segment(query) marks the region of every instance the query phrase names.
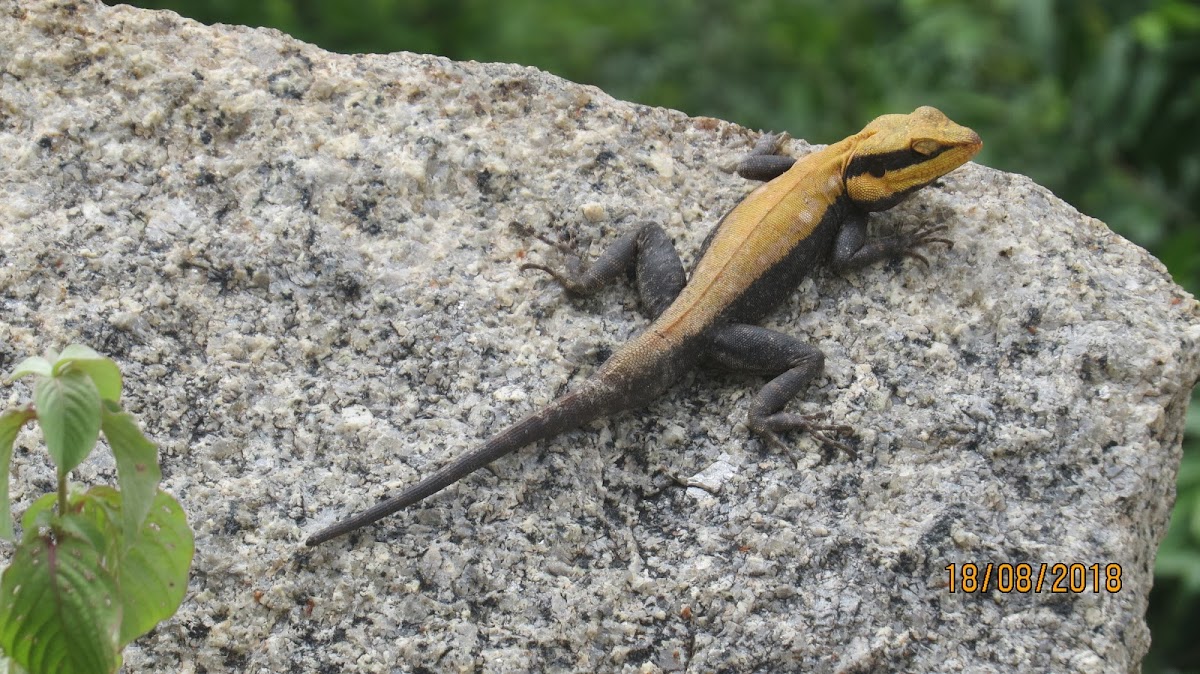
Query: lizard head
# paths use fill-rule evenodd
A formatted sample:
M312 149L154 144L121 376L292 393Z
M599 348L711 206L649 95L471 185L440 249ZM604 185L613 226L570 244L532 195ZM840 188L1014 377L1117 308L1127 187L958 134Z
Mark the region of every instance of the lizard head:
M843 175L847 196L866 211L881 211L892 207L912 193L967 162L983 147L980 137L970 129L956 124L934 107L924 106L909 114L883 115L870 122L860 133L850 138L851 146L844 165Z

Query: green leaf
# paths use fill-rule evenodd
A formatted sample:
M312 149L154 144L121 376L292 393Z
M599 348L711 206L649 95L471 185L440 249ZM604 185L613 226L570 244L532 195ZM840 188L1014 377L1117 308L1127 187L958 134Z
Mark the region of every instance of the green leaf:
M158 463L156 445L143 436L131 415L122 411L117 403L106 400L103 405L102 420L102 429L116 460L118 472L118 480L122 496L123 527L127 546L135 540L154 499L156 490L161 479L161 471Z
M68 369L78 369L88 374L92 379L102 399L114 401L119 400L122 387L122 378L117 364L112 360L102 356L90 348L79 344L73 344L66 347L59 355L53 366L53 373L57 375Z
M0 652L0 674L25 674L25 670L17 664Z
M85 459L95 445L100 429L100 398L96 387L91 378L81 371L66 371L55 377L39 378L35 387L35 402L38 419L43 431L48 450L61 475L69 472Z
M23 529L23 542L27 541L38 536L41 529L47 528L51 525L54 514L54 508L57 502L57 494L52 492L43 495L34 501L22 516L21 520Z
M79 344L71 344L66 347L58 355L54 362L53 371L55 375L59 374L64 366L70 361L75 360L82 360L99 359L103 357L97 352L89 347Z
M66 516L53 518L51 529L57 535L68 535L86 541L88 545L97 551L106 569L113 575L118 574L119 564L120 532L118 528L119 512L109 507L106 502L93 496L89 493L71 495L70 513ZM96 489L111 489L108 487L98 487Z
M18 379L24 376L31 374L49 378L52 374L52 368L51 364L47 359L36 356L27 358L19 364L8 377L10 381Z
M172 616L178 608L186 593L190 568L194 553L194 539L185 514L178 502L166 492L158 491L140 534L132 546L126 548L120 562L120 582L123 607L123 618L120 633L120 642L122 646L151 630L157 623Z
M90 544L89 539L59 529L27 540L16 549L11 564L0 579L0 646L10 658L34 674L106 673L115 671L120 664L118 641L122 610L116 579L104 565L102 553ZM73 522L80 527L88 526L87 522Z
M22 425L34 416L29 408L8 409L0 415L0 538L11 541L14 537L14 533L9 500L9 473L14 441Z
M128 540L122 545L118 563L122 603L124 608L120 639L122 647L150 630L158 623L174 614L185 595L190 567L194 552L194 539L181 506L172 496L160 490L154 496L152 506L138 535L131 546ZM101 508L113 514L122 508L123 494L109 487L99 486L88 490L83 511Z

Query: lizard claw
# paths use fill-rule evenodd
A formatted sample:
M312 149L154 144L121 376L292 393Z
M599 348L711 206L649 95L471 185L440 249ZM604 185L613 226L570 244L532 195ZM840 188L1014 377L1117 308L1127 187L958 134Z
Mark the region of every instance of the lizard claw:
M582 263L571 247L521 223L514 222L510 224L514 231L523 236L533 237L554 248L566 258L566 271L562 271L540 263L524 263L519 266L520 272L532 269L541 271L549 275L569 294L580 294L584 291L578 279Z
M925 223L909 232L900 235L903 251L901 255L920 261L927 269L930 265L928 259L916 249L937 243L944 244L949 248L953 248L953 241L938 235L948 230L948 226L943 224L934 225Z
M549 275L569 294L580 294L582 290L577 280L570 274L564 273L545 265L536 263L527 263L520 265L519 270L524 271L531 269L541 271Z
M828 434L853 434L853 428L848 425L825 423L829 413L821 412L805 415L780 412L758 420L751 419L748 426L772 445L785 450L790 448L777 436L780 431L806 431L822 445L831 449L844 452L853 459L857 458L857 453L848 445L833 438Z
M790 135L786 132L765 132L761 134L750 153L754 155L776 155L781 154L783 144L790 139Z
M574 250L569 246L557 240L551 238L545 234L535 230L528 226L518 222L511 222L510 227L519 235L525 237L532 237L554 248L564 254L573 257L575 256Z
M904 250L903 256L919 261L921 263L928 269L930 266L928 259L923 255L913 250Z
M537 263L524 263L519 266L519 271L536 270L542 271L557 279L559 273L555 270L545 265Z

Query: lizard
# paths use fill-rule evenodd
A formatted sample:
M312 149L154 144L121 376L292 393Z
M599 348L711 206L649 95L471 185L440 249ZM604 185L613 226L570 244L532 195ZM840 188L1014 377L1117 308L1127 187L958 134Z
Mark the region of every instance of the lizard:
M653 320L649 327L618 349L590 376L553 401L491 437L479 447L377 505L313 534L304 545L312 547L377 521L430 496L509 453L620 411L640 407L663 393L689 369L703 363L772 377L750 400L746 427L777 445L780 433L805 430L821 443L850 452L849 447L826 435L852 432L848 426L820 422L826 415L784 412L784 407L824 370L824 354L800 339L753 324L782 302L820 264L842 273L888 259L913 258L929 266L920 249L933 244L953 245L943 235L948 225L927 223L872 239L867 236L868 213L886 210L973 158L983 146L977 133L955 123L934 107L924 106L909 114L885 114L871 121L860 132L796 159L780 152L787 134L763 134L736 170L742 177L763 182L717 222L703 243L690 277L665 230L656 223L643 223L620 236L588 266L569 255L565 270L528 262L520 267L548 273L569 295L586 296L633 269L643 311Z

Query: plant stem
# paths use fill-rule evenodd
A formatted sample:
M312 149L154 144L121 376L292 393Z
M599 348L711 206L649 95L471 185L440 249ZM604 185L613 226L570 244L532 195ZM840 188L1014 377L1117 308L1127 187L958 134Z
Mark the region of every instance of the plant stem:
M65 515L68 507L67 498L67 483L65 471L59 471L58 476L58 512L60 516Z

